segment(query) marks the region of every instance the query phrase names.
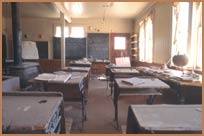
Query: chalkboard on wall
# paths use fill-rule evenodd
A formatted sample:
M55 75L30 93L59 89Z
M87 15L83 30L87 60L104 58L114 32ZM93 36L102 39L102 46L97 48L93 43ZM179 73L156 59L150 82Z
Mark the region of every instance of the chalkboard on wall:
M48 59L48 41L36 41L37 48L38 50L39 58L42 59Z
M74 60L79 59L81 59L85 57L86 55L86 38L65 38L65 45L66 55L66 59ZM61 57L61 49L60 47L61 39L57 37L54 37L53 40L53 47L54 45L53 49L54 59L60 59Z
M66 59L72 59L70 60L76 59L74 60L78 59L81 59L85 57L86 55L86 38L67 38L65 45L66 43Z
M109 59L109 34L103 33L88 33L87 40L88 56L88 57L92 57L98 59Z
M61 58L61 54L60 43L60 38L54 37L53 38L53 58L56 59L60 59Z

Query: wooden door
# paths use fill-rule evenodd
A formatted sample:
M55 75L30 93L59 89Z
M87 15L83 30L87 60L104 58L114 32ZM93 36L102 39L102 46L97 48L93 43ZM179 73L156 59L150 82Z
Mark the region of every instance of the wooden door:
M129 58L130 54L130 51L129 46L128 48L130 34L128 33L111 33L110 36L110 59L111 63L115 63L115 58L118 57L126 57L128 56ZM119 42L121 46L118 49L117 45ZM123 48L120 48L121 47Z

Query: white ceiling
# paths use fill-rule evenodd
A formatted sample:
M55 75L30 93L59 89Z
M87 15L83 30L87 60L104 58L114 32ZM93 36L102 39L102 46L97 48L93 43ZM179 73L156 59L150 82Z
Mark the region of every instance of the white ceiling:
M80 2L82 5L82 9L83 11L81 15L76 15L71 12L70 8L69 7L68 13L69 17L74 18L100 18L104 16L104 13L106 18L115 18L132 19L136 17L140 12L153 5L155 3L153 2ZM21 5L22 16L27 17L40 17L53 18L57 18L61 15L59 15L59 11L57 11L53 4L49 2L45 3L46 2L42 3L34 2L33 3L23 2ZM4 15L9 16L11 12L10 13L10 8L8 3L3 3L3 9ZM65 2L70 6L75 2ZM104 5L113 5L108 7L104 7Z
M103 17L104 13L104 9L106 13L105 12L106 17L111 18L134 18L144 9L152 4L151 2L112 2L112 4L110 4L106 2L82 2L83 11L81 16L77 16L72 14L70 17L76 18L74 17L85 18L92 18ZM105 9L104 5L109 5L108 4L113 6L110 7L106 7Z

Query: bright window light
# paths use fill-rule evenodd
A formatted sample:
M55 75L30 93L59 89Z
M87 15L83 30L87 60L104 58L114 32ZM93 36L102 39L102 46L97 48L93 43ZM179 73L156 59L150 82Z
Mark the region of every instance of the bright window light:
M117 50L125 50L126 48L126 38L124 37L114 37L114 49Z
M197 54L196 57L197 55L196 61L197 65L196 63L196 67L201 68L202 68L202 27L199 27L198 30L198 40L197 38L198 42L197 50Z
M56 26L55 37L61 37L61 27L60 26ZM68 27L65 27L64 29L64 33L65 37L68 37L69 35L69 31Z
M85 36L84 27L71 27L71 33L70 37L75 38L84 38Z
M72 7L72 12L75 14L80 15L82 12L82 6L81 2L73 2Z
M189 19L189 3L187 2L180 2L178 7L177 8L177 12L179 13L174 12L173 21L173 27L174 31L173 35L174 39L174 45L172 49L172 56L179 53L180 54L186 54L187 52L188 35ZM177 15L178 13L178 18L176 17Z
M139 37L139 59L140 61L152 63L153 57L153 28L152 19L149 17L144 20L146 21L142 21L140 24Z

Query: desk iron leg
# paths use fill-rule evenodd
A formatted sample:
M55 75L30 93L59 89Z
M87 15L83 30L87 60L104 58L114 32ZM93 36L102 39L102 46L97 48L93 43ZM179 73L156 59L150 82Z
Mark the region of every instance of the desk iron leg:
M116 84L114 84L114 100L115 114L116 128L118 129L119 128L118 115L118 100L119 94L119 90Z
M185 98L182 93L182 88L183 90L182 86L179 86L179 89L177 91L177 97L179 101L179 104L185 104Z
M152 105L155 97L155 95L150 95L147 100L146 103Z
M110 84L111 92L111 97L112 95L114 90L112 89L114 89L113 86L114 85L112 81Z
M87 119L86 114L86 103L87 103L85 94L84 89L81 93L82 101L82 130L84 126L84 121L88 120Z

